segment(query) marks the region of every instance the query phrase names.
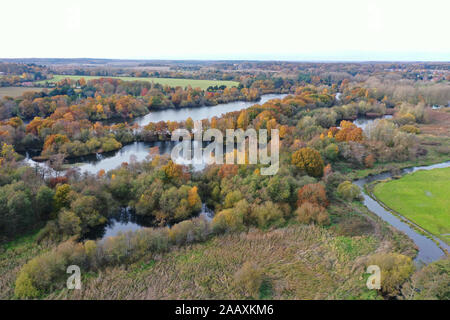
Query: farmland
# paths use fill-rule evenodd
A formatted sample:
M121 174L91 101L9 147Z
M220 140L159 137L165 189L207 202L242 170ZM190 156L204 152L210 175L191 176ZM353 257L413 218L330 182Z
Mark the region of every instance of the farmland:
M0 87L0 98L2 98L6 96L15 97L21 96L24 92L33 91L42 91L43 89L44 88L30 87Z
M158 83L162 85L167 85L173 87L185 87L189 85L194 88L199 87L204 90L211 86L219 86L224 85L228 87L238 86L240 84L235 81L228 81L187 79L169 78L162 78L140 77L113 77L91 76L60 75L54 75L52 79L46 80L37 81L36 84L40 85L44 85L48 82L49 83L55 83L60 81L64 79L78 80L84 78L86 81L95 79L104 78L108 78L119 79L125 81L144 81Z
M408 218L433 234L443 239L448 243L450 239L449 235L450 231L450 200L448 196L450 192L450 186L449 182L450 176L450 168L443 168L426 171L421 171L410 174L400 179L378 184L374 190L374 194L384 203L391 208Z

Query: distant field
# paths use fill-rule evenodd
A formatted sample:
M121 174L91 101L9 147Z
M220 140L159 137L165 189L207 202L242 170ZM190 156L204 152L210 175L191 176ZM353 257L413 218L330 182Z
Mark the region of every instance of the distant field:
M103 78L109 78L120 79L124 81L145 81L158 83L164 85L168 85L174 87L178 86L183 87L190 85L194 88L200 87L202 89L206 89L210 86L220 85L224 85L228 87L238 86L240 82L232 81L224 81L206 80L184 79L162 78L135 77L114 77L92 76L83 76L61 75L55 75L52 79L48 80L44 80L35 82L37 84L44 84L47 82L58 82L64 79L78 80L82 78L89 80Z
M377 184L374 190L374 195L389 207L403 215L433 234L450 243L450 168L443 168L426 171L419 171L405 176L400 179Z
M0 87L0 98L1 98L5 96L16 97L21 96L24 92L31 91L41 91L45 88L25 87Z

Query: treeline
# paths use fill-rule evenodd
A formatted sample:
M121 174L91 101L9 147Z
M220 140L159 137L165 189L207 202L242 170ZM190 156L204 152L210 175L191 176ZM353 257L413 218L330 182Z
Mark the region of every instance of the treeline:
M0 87L10 86L15 85L20 85L27 82L42 80L46 79L49 70L44 66L37 65L33 63L24 64L12 63L6 63L0 62Z

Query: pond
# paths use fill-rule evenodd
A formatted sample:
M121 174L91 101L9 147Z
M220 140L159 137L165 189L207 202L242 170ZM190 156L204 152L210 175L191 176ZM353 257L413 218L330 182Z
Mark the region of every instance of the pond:
M153 111L146 115L145 116L136 118L133 122L141 126L145 126L151 122L168 121L183 121L190 117L194 120L210 119L216 116L217 117L228 112L232 112L246 109L256 104L260 104L261 105L272 99L281 99L287 96L287 94L264 94L259 101L238 101L215 105L217 106L206 106L191 108L167 109L157 111Z
M356 126L360 128L364 131L368 126L368 125L372 124L375 120L380 119L390 119L394 116L390 115L384 115L384 116L376 118L359 117L355 120L353 122Z
M117 235L120 233L124 233L129 231L133 232L143 228L154 227L158 226L155 220L150 217L145 217L135 214L131 208L127 207L125 208L121 208L117 214L110 217L107 223L104 224L91 229L89 233L85 234L84 239L90 239L94 240L101 239L103 240ZM207 221L211 221L214 216L214 211L209 208L203 202L202 208L198 216L202 217Z

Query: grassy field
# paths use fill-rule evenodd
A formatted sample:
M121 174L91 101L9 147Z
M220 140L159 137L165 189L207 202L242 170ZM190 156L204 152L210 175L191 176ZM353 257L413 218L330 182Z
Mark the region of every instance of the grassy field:
M54 75L54 77L49 80L37 81L36 84L44 84L47 82L58 82L64 79L68 79L77 80L84 78L86 81L94 79L105 78L109 78L120 79L124 81L145 81L158 83L164 85L168 85L172 87L180 86L183 87L190 85L194 88L200 87L202 89L206 89L210 86L221 85L225 85L228 87L238 86L240 84L235 81L226 81L206 80L184 79L162 78L136 77L113 77L91 76L84 76L62 75Z
M55 284L53 291L39 297L46 299L226 299L382 299L375 290L367 290L366 283L368 275L365 271L365 259L376 252L394 251L413 257L412 241L404 235L382 223L378 224L371 217L367 222L364 214L369 212L360 204L355 207L344 206L329 208L334 217L344 215L346 221L357 219L369 223L370 228L359 229L354 226L344 232L337 232L338 225L328 228L311 225L303 225L293 222L282 228L271 230L252 229L247 232L219 235L201 243L172 247L168 252L158 253L147 252L137 260L124 264L82 271L82 290L69 290L65 288L66 278ZM16 278L21 267L32 258L54 249L58 245L47 240L36 244L37 232L31 234L0 246L0 299L13 299ZM253 263L262 274L262 282L253 294L245 291L235 279L236 272L247 262ZM364 230L363 235L357 230ZM342 220L338 226L344 225Z
M41 91L45 88L25 87L0 87L0 98L2 98L5 96L16 97L21 96L24 92L31 91Z
M450 244L450 168L443 168L426 171L419 171L405 176L400 179L377 184L374 189L375 196L388 206L411 220L428 231Z
M356 258L374 253L380 244L374 236L352 237L334 237L325 229L314 226L295 225L286 228L269 231L252 230L247 233L220 236L203 243L177 248L166 254L146 257L133 265L112 267L97 273L87 274L83 281L83 291L62 289L49 295L48 299L236 299L256 298L267 299L322 299L355 298L372 299L376 298L376 292L367 290L365 283L363 265L355 263ZM255 263L264 274L264 281L256 295L250 297L233 283L234 274L248 261Z

